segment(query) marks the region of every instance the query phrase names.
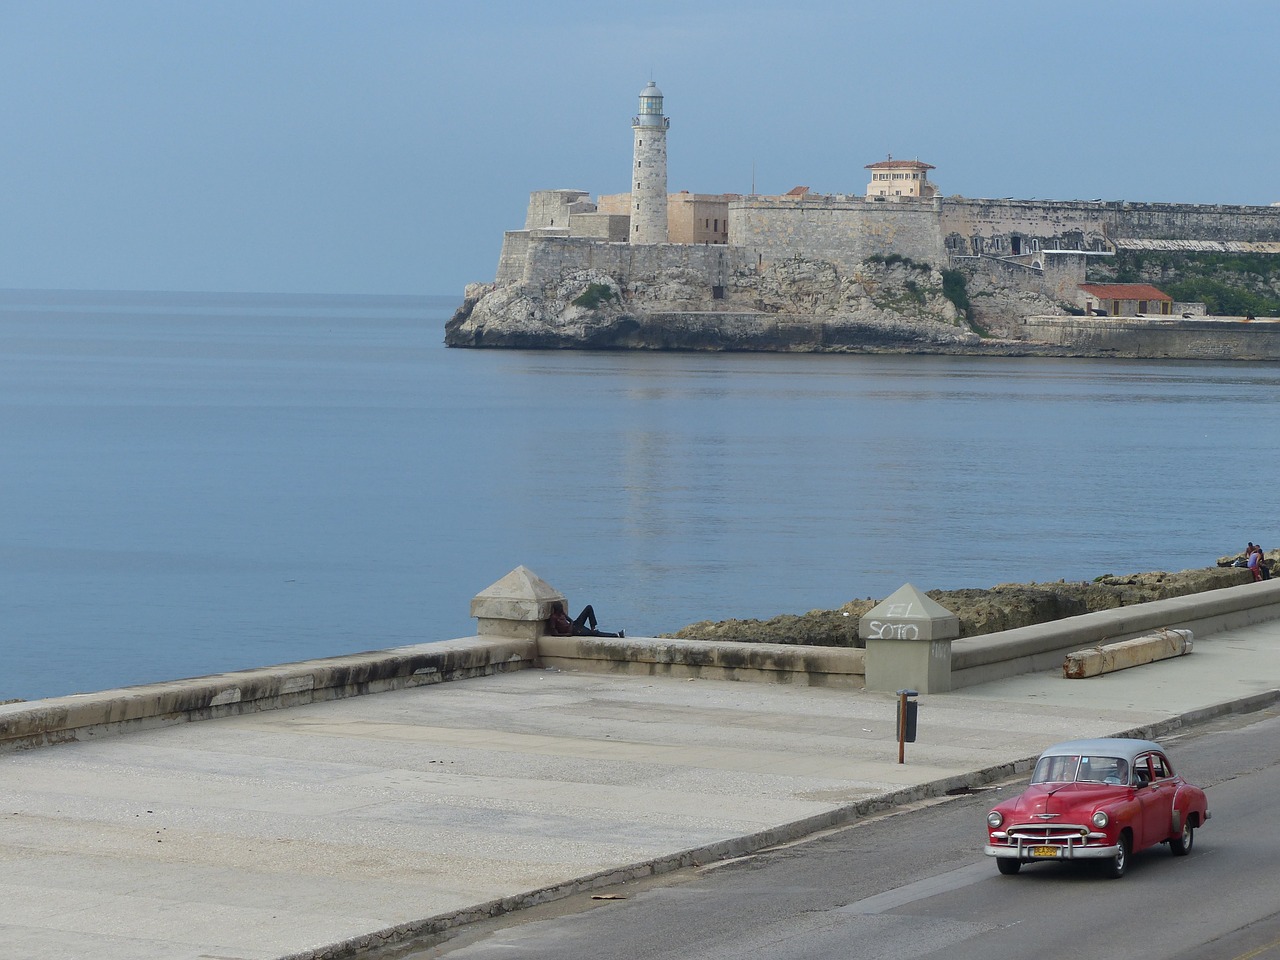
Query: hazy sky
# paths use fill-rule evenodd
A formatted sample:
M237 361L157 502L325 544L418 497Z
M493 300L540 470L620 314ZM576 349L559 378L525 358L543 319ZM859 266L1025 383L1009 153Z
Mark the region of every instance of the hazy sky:
M863 192L868 179L864 165L892 154L929 161L944 195L1268 204L1280 200L1280 89L1273 66L1280 40L1280 1L1072 0L1063 3L854 0L493 0L206 0L0 0L0 287L460 294L466 282L493 279L503 230L521 228L529 191L572 186L597 194L627 190L637 94L651 77L667 96L670 190L750 192L777 193L803 183L820 192Z

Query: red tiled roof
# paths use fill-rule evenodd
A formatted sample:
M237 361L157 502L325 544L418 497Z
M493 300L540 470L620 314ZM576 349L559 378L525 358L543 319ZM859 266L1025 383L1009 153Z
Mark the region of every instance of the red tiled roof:
M1120 283L1116 284L1080 284L1080 289L1102 300L1144 300L1167 301L1172 302L1173 297L1148 284L1133 284Z
M886 168L922 170L936 169L934 166L917 160L894 160L891 158L886 160L866 165L864 169L875 169Z
M784 196L800 197L809 193L809 186L796 186L787 192Z

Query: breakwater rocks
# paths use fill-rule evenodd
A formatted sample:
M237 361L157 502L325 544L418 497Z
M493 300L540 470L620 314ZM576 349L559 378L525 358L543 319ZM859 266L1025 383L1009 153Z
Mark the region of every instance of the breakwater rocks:
M926 594L959 616L960 637L981 635L1108 609L1239 585L1253 580L1248 570L1228 566L1172 572L1151 572L1120 576L1102 576L1091 582L1003 584L987 589L931 590ZM868 599L851 601L835 610L815 610L799 615L782 615L766 620L700 621L664 637L691 640L760 642L828 646L865 646L858 635L858 620L879 601Z

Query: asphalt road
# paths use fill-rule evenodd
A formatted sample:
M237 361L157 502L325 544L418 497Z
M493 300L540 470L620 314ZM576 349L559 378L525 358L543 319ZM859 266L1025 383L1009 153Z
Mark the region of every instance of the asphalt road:
M1198 835L1191 856L1175 859L1164 846L1137 855L1124 879L1107 880L1095 864L1031 865L1014 877L999 876L993 862L981 854L984 815L996 797L1021 788L1022 782L893 814L756 856L596 892L621 899L574 898L465 929L444 943L412 954L412 958L559 960L738 960L745 956L782 960L944 957L948 960L997 960L1035 955L1040 960L1119 957L1170 960L1280 960L1280 718L1269 714L1225 719L1164 741L1179 772L1208 789L1212 820Z

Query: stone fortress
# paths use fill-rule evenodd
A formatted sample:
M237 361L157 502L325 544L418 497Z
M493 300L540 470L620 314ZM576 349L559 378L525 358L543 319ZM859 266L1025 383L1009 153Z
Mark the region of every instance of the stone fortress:
M942 197L926 162L892 158L868 164L869 183L857 194L818 194L799 186L780 196L667 193L668 127L662 91L651 81L639 94L630 192L592 198L586 190L543 190L531 194L524 229L506 232L494 283L469 285L464 303L445 330L451 346L810 350L980 350L1000 343L1000 352L1019 352L1009 344L1049 346L1076 353L1134 353L1132 337L1149 340L1157 322L1163 342L1150 355L1272 356L1272 324L1258 324L1244 333L1203 317L1203 305L1173 302L1148 286L1131 296L1116 287L1084 289L1088 264L1126 250L1280 254L1280 207Z

